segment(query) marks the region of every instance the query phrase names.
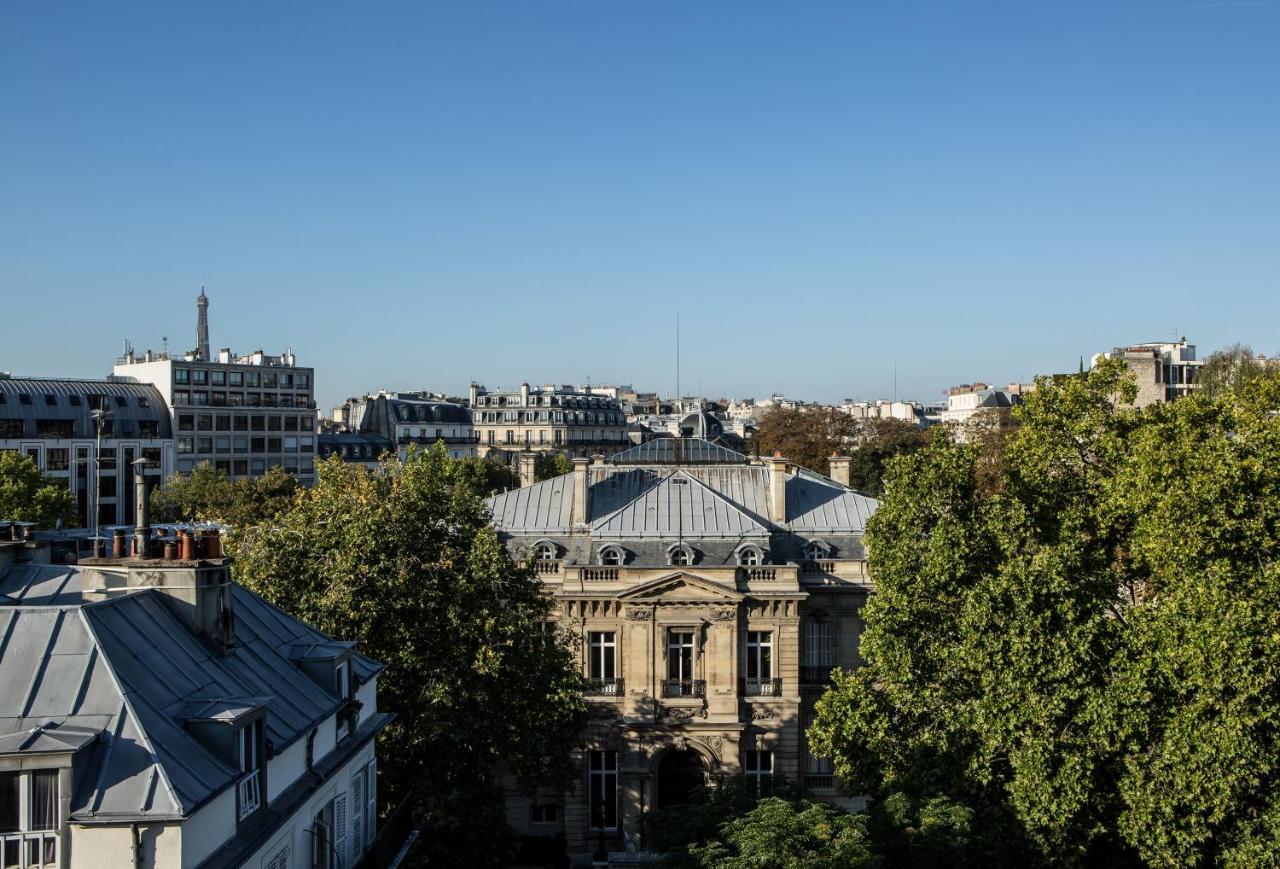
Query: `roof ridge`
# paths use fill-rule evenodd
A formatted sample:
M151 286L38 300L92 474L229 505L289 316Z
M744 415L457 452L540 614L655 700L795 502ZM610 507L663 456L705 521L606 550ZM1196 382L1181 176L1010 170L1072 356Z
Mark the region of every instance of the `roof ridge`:
M755 524L760 526L764 530L768 530L771 523L756 515L751 511L739 504L727 495L683 469L679 473L696 483L718 500L723 502L744 515Z
M593 530L600 524L605 523L627 509L637 501L644 497L657 488L666 480L670 478L670 475L660 476L655 474L653 478L654 482L646 485L632 498L613 510L597 519L590 520L590 525ZM590 498L587 503L590 504Z

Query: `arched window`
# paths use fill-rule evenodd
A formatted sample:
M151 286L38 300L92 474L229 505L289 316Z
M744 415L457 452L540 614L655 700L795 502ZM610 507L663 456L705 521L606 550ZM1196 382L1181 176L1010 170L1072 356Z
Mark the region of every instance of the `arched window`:
M537 544L536 549L536 556L538 561L554 561L557 557L557 547L552 542L544 541Z
M816 560L825 559L830 556L831 550L830 546L821 540L814 540L807 542L804 548L805 558L809 560Z
M617 546L611 545L601 548L599 555L599 564L609 566L621 566L624 562L624 554L622 549Z
M738 563L742 566L760 566L763 562L763 552L758 546L749 545L741 548L738 552Z
M670 565L677 566L688 566L695 563L695 554L692 548L685 544L678 544L668 549L668 561Z

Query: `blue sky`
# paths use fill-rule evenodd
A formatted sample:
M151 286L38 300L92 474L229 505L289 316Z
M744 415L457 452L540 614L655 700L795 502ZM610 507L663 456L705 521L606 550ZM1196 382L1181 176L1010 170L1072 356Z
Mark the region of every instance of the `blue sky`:
M953 382L1013 379L1074 368L1079 357L1116 344L1186 335L1205 351L1239 340L1272 354L1280 347L1280 3L1266 0L999 2L605 2L77 4L15 0L0 5L0 368L19 374L102 376L126 336L138 347L191 347L200 282L209 288L213 346L295 352L315 368L322 402L381 387L461 391L468 382L625 382L666 392L674 388L674 314L682 312L684 390L737 397L779 391L814 399L888 396L897 365L899 394L931 401Z

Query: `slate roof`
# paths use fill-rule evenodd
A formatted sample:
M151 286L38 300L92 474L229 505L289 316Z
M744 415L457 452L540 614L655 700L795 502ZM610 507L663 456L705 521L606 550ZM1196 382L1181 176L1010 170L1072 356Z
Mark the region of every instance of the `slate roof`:
M728 536L736 537L745 534L763 534L768 532L761 522L715 490L683 471L659 478L638 497L630 500L612 513L605 514L592 523L592 535L621 537Z
M109 412L115 438L171 438L171 420L161 393L154 385L133 382L44 378L0 378L0 419L23 421L25 438L39 438L35 422L58 421L71 423L73 437L82 439L96 437L96 425L91 415L95 396L102 396L101 400ZM155 423L155 435L142 435L141 422Z
M683 464L727 463L732 464L745 464L749 462L748 456L701 438L657 438L613 455L606 460L610 464L657 464L662 463Z
M336 710L338 698L301 671L289 657L294 646L325 644L328 638L236 584L232 588L237 647L219 656L191 633L158 590L144 590L102 602L78 604L81 571L63 566L18 565L0 579L0 653L0 752L31 739L50 746L80 730L98 734L89 751L88 775L79 776L70 812L77 821L184 817L237 780L238 766L216 753L183 723L186 719L241 715L256 704L267 707L267 736L278 753ZM352 670L362 682L378 673L383 666L359 654L352 654Z

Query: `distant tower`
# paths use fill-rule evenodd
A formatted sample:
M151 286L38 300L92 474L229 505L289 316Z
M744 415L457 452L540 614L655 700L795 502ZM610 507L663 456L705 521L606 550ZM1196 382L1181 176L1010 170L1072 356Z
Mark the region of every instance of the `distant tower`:
M208 300L203 287L197 300L198 310L197 341L197 360L206 362L210 360L210 349L207 314Z

